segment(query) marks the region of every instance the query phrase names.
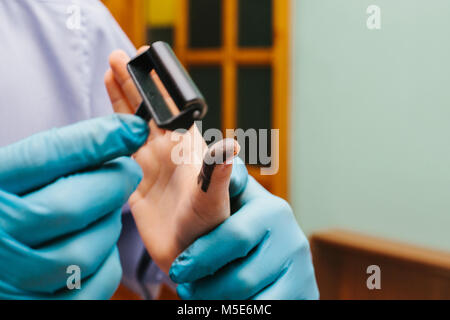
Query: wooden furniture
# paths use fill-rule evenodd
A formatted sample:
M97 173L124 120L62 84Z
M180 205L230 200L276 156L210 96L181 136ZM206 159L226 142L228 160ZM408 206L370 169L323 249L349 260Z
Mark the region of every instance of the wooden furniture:
M432 250L340 230L333 230L314 234L311 238L311 245L317 278L322 299L450 299L450 253ZM381 270L381 290L369 290L366 284L367 278L371 275L366 272L369 265L378 265Z

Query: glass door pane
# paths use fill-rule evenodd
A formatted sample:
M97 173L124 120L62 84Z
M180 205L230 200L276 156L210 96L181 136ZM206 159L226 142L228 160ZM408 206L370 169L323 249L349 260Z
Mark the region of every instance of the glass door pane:
M238 95L237 99L238 111L238 127L244 130L255 129L259 134L259 129L267 129L265 152L261 149L262 155L270 156L271 145L270 130L272 126L272 70L270 66L240 66L238 70ZM263 137L258 135L257 141L251 142L247 141L246 146L246 163L267 166L272 162L268 162L261 157L260 148L264 142ZM248 143L257 144L258 148L258 155L250 155L252 145ZM254 159L257 159L256 164Z
M219 66L190 66L188 69L192 78L204 96L208 105L208 112L202 123L202 129L204 133L208 129L212 128L221 130L222 126L221 120L222 120L221 114L222 96L222 68ZM207 141L209 144L211 141Z
M239 13L239 47L271 47L273 42L272 4L272 0L239 0L239 5L238 9Z
M216 48L221 46L222 42L222 0L189 0L189 48Z

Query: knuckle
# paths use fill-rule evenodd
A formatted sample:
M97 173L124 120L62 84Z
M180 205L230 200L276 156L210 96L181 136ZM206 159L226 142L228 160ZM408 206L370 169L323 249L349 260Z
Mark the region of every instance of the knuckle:
M234 245L234 249L241 254L240 255L240 256L244 256L250 251L251 237L250 233L249 232L248 227L240 225L234 225L229 231L229 235L230 239Z
M299 232L297 239L293 248L293 254L302 257L310 257L311 253L309 242L308 240L299 227L298 233Z
M290 222L294 216L292 208L289 203L285 200L275 196L272 196L266 200L267 202L265 206L266 208L270 208L269 210L265 210L266 213L271 216L272 219L276 219L277 220L282 219L283 222Z
M280 209L280 213L282 213L286 215L292 216L293 215L293 211L291 206L290 205L287 201L280 198L278 198L278 206Z

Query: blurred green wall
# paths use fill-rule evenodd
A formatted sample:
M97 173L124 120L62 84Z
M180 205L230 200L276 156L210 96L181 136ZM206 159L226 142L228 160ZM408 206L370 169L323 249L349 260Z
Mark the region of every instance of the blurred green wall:
M292 164L291 199L298 219L307 233L332 227L340 227L450 251L450 0L292 0L295 4L294 21L294 69L292 117ZM367 7L373 4L381 6L382 30L374 31L366 29Z

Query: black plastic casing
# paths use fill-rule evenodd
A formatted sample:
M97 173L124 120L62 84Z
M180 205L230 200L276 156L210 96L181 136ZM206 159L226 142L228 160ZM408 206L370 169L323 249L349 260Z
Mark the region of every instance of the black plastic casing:
M207 105L203 96L168 44L164 42L154 42L148 50L131 60L128 66L128 70L139 92L143 99L143 101L136 114L147 121L154 119L158 127L169 130L186 129L191 128L195 121L203 119L207 112ZM175 103L180 113L174 114L167 105L164 99L150 75L153 70L156 72L172 99Z

